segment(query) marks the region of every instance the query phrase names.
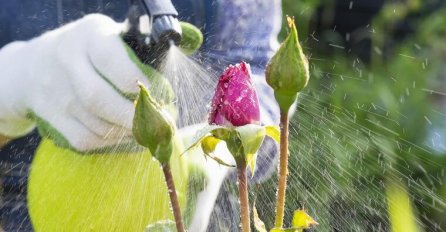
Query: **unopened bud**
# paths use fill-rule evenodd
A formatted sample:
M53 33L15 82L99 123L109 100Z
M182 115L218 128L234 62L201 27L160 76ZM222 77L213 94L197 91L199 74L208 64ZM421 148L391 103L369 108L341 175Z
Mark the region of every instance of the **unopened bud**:
M291 105L295 102L298 93L307 85L309 78L308 62L299 43L297 32L293 18L287 17L288 23L290 30L288 35L284 42L281 45L279 49L269 62L266 69L266 81L274 90L275 97L279 105L282 110L288 110Z
M139 83L140 91L136 106L135 115L133 121L133 134L137 142L141 145L149 149L153 157L162 163L168 162L172 153L173 147L174 125L169 114L159 106L157 102L152 98L145 87Z

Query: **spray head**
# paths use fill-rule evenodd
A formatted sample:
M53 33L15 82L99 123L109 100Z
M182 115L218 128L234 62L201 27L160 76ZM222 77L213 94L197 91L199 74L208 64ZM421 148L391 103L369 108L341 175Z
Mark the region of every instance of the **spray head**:
M128 15L129 29L127 33L123 36L124 41L130 46L141 61L152 66L153 67L158 68L169 48L174 45L178 46L182 39L182 31L180 23L177 18L178 13L170 0L130 0L130 6ZM140 28L140 17L143 15L148 15L149 21L148 28Z
M177 18L178 13L170 0L142 0L144 7L152 22L151 32L150 36L154 43L160 43L164 45L169 47L173 41L174 45L179 45L181 40L181 34L182 32L180 24Z

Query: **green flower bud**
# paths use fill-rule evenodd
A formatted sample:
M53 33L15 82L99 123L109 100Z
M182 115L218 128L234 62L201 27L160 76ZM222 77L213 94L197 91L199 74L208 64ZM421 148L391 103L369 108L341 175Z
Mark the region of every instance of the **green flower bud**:
M174 125L170 116L165 110L161 108L158 104L149 94L146 88L141 84L139 84L140 90L139 96L137 100L135 113L133 121L133 134L137 142L141 145L148 148L153 156L161 163L167 163L169 160L172 153L173 147Z
M269 62L266 69L266 81L274 90L275 97L279 105L282 110L288 110L291 105L295 102L298 92L302 90L307 85L309 78L308 62L299 43L297 32L293 18L287 17L288 23L290 30L288 35L284 42L281 45L279 49Z
M195 53L201 46L203 42L203 36L201 32L198 28L191 24L186 22L180 22L180 23L182 30L182 38L180 44L180 48L185 54L189 55Z

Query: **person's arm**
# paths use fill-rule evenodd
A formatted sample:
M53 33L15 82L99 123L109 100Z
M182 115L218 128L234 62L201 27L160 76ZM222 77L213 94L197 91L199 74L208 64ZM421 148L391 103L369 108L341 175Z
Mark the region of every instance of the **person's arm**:
M29 41L13 42L0 49L0 122L1 146L8 141L7 137L15 138L28 134L37 124L40 133L53 139L57 145L73 148L75 150L85 152L132 141L131 130L134 111L133 101L130 96L137 96L137 80L150 87L150 80L159 75L152 69L141 70L137 64L134 55L125 45L121 37L126 28L124 23L119 23L104 15L92 14Z

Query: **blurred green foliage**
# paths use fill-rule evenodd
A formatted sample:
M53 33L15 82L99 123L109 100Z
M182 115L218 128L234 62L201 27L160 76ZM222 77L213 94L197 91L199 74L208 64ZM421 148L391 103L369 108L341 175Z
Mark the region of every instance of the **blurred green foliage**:
M444 92L446 69L446 7L441 7L430 13L423 13L423 4L419 1L387 1L370 23L371 57L369 63L344 50L344 46L336 33L331 31L331 42L340 45L328 52L322 43L312 38L312 22L319 6L329 9L334 5L332 1L310 0L303 1L283 0L283 14L295 16L298 27L299 38L310 61L310 84L299 98L299 104L292 123L290 156L290 172L287 196L286 222L291 222L292 212L299 207L305 207L320 225L312 231L391 231L385 191L387 184L397 182L408 189L411 201L416 207L414 211L416 222L422 231L446 231L446 193L445 180L446 156L442 150L434 149L432 144L435 139L446 140L433 132L445 128L446 116L442 107L446 100ZM258 187L258 198L272 203L257 206L260 216L269 228L273 223L272 211L274 202L269 199L276 193L269 187L277 181L274 176L270 181ZM414 33L399 39L392 37L397 24L408 21L412 15L417 15L418 21L413 24ZM281 32L282 39L285 31Z

